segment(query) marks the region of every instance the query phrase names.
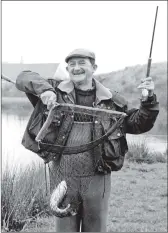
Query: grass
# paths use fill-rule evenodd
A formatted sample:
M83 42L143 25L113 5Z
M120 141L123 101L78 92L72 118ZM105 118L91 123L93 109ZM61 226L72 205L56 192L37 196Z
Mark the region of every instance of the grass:
M167 232L167 180L166 163L147 164L143 163L142 164L132 163L126 161L124 168L120 171L112 174L112 188L110 206L108 222L108 231L111 232Z
M1 193L1 204L2 208L1 215L1 223L3 230L8 231L14 230L18 231L23 229L27 223L36 218L46 207L45 189L45 185L42 174L43 170L41 165L37 166L37 164L33 164L32 166L28 166L23 171L22 168L16 166L10 169L7 164L3 172L2 176Z
M154 151L151 152L147 144L147 142L145 138L144 140L140 140L139 142L134 143L129 143L129 150L126 156L127 160L131 162L144 163L152 164L155 163L163 163L167 162L167 150L163 152L157 151L158 152Z
M112 184L111 195L110 199L108 220L107 227L108 232L167 232L167 186L166 167L166 163L148 164L143 163L139 164L126 161L125 165L121 171L115 172L112 173ZM24 232L56 232L55 222L55 218L51 216L44 218L37 218L36 222L32 223L25 228Z
M149 151L147 148L145 142L140 144L131 144L129 153L127 154L124 166L120 171L112 173L112 186L109 208L108 225L107 223L108 232L167 232L167 173L166 152L162 153L158 152L151 156ZM44 171L41 165L37 166L35 164L23 170L15 166L12 170L7 167L3 169L1 191L2 211L1 216L2 230L5 231L40 232L55 232L55 218L50 215L48 207L48 199L45 195L45 190Z

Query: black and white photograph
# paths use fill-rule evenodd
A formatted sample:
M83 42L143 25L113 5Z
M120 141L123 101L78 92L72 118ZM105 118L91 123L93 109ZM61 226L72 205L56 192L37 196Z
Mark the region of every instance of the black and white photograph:
M167 1L1 1L1 46L2 50L1 59L1 232L167 232L167 77Z

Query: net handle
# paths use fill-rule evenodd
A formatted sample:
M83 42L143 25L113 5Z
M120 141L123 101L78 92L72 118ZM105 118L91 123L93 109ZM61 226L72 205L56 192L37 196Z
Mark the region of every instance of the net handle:
M127 114L123 112L116 111L104 109L96 108L85 106L77 105L73 104L69 104L61 103L62 104L57 103L57 104L53 106L50 110L47 118L45 122L37 135L35 139L35 141L39 143L39 142L43 140L46 135L48 131L48 129L51 124L52 123L55 112L55 110L66 111L70 111L74 113L75 112L98 116L99 115L101 115L103 117L116 117L127 116Z
M44 138L48 131L48 129L51 124L52 123L55 112L55 110L54 112L55 108L59 106L59 104L52 106L50 110L49 109L49 113L47 117L47 118L42 127L38 133L35 139L36 142L40 142Z

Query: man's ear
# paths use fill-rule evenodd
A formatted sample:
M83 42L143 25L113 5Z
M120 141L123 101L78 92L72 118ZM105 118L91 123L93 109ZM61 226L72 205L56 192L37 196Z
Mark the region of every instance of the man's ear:
M98 66L95 64L93 65L94 71L96 71Z
M68 71L68 66L66 66L66 70Z

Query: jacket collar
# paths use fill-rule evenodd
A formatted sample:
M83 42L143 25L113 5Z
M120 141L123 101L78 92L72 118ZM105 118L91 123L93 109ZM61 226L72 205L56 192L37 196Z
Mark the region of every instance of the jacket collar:
M96 102L98 103L102 101L103 100L111 99L112 98L112 94L110 90L111 89L109 89L105 87L98 81L94 78L93 78L95 82L96 88L96 100L97 98ZM64 81L63 81L59 84L57 88L61 90L62 92L66 92L68 94L72 94L74 91L74 85L72 81L70 80L66 80Z

